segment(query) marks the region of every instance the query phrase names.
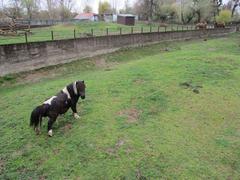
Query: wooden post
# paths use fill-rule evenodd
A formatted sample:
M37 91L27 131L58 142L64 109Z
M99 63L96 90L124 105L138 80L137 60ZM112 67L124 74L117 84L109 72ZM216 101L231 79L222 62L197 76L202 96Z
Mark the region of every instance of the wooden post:
M76 39L76 30L74 28L74 39Z
M51 33L52 40L54 40L54 35L52 30Z
M94 32L92 27L91 32L92 36L94 36Z
M25 31L25 42L28 43L27 31L26 33Z
M132 26L131 28L131 34L133 34L133 30L134 30Z

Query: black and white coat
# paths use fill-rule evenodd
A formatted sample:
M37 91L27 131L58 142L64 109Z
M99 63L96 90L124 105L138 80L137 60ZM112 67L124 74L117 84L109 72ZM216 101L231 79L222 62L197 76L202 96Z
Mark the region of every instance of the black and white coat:
M32 112L30 120L30 126L33 126L36 132L39 133L42 120L42 117L49 117L48 126L48 135L51 136L53 135L52 127L58 116L67 112L69 108L71 108L73 112L74 117L78 120L79 116L77 113L77 103L79 99L80 96L82 98L80 99L85 99L85 89L86 87L84 81L77 81L75 82L70 84L62 89L57 95L53 96L47 100L41 105L35 108Z

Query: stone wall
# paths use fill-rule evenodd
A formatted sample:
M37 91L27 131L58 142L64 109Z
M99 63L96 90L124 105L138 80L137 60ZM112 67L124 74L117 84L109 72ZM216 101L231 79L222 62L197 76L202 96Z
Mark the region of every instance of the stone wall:
M181 40L202 38L211 37L220 37L236 31L236 28L226 28L224 29L213 29L203 30L179 31L166 32L154 33L143 33L123 35L118 35L106 36L83 38L77 39L61 40L42 42L38 42L17 44L5 45L0 46L0 76L8 74L37 69L42 67L46 67L52 65L60 64L73 61L81 58L94 56L105 53L112 52L118 49L123 47L136 46L167 41L172 41Z

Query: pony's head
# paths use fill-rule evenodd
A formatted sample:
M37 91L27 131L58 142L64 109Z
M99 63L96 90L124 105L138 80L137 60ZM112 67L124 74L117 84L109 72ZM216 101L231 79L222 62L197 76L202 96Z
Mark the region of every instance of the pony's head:
M85 90L86 86L84 81L76 81L76 86L78 94L81 98L81 99L85 99Z

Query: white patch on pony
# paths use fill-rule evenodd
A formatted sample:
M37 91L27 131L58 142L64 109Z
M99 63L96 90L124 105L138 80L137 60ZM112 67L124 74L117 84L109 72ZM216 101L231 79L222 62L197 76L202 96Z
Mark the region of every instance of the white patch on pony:
M48 131L48 135L51 137L53 136L53 132L52 129Z
M76 113L73 114L75 119L80 119L80 116Z
M67 95L68 99L71 99L71 97L67 89L67 87L66 87L62 90L64 94L65 93Z
M52 101L56 98L58 97L54 96L44 102L43 104L47 104L51 105Z
M76 84L77 82L76 80L73 84L73 88L75 95L78 95Z

